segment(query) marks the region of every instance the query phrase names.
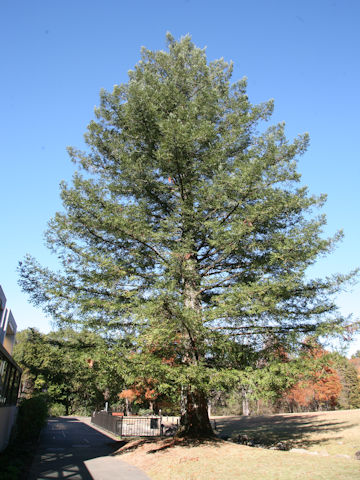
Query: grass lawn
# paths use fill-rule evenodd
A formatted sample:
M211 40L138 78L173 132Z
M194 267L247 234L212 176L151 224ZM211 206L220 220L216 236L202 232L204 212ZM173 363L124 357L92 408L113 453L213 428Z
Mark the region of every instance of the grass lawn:
M137 440L132 443L134 450L126 451L127 445L119 452L120 458L144 470L152 480L226 480L238 479L256 480L360 480L360 461L355 459L355 453L360 450L360 410L290 414L255 417L216 417L217 428L220 435L229 435L245 434L251 439L270 448L256 448L221 440L202 443L196 442L190 443L167 440ZM292 450L288 451L271 450L271 446L280 441L286 442Z

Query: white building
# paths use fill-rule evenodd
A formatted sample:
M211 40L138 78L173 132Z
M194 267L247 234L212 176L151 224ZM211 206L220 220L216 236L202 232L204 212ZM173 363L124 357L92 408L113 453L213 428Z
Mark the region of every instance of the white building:
M21 370L12 357L13 348L15 341L15 337L17 328L16 323L10 309L7 308L5 295L0 285L0 451L6 447L16 416L17 407L16 406L17 401L21 375Z

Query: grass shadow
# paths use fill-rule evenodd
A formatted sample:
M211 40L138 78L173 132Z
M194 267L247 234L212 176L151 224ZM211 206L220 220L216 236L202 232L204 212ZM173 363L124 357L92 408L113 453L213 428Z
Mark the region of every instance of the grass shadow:
M270 447L280 442L286 442L290 447L307 448L328 442L330 436L332 441L340 440L342 436L337 434L347 429L357 426L348 422L326 419L320 415L306 415L301 414L289 415L279 415L252 417L228 417L217 421L217 431L220 437L226 439L233 438L237 435L247 437L251 443L265 445L263 446Z
M123 444L119 443L119 448L115 449L113 455L121 455L138 449L141 453L149 455L168 450L174 447L190 448L205 445L209 445L220 448L225 440L232 439L237 443L266 448L274 448L282 450L288 450L292 448L308 449L312 447L332 443L342 443L344 431L358 426L352 422L337 418L330 418L320 412L319 414L312 413L298 414L284 414L250 417L224 417L216 419L216 425L217 437L200 439L173 437L145 437L134 439L125 439ZM245 441L240 437L246 437Z

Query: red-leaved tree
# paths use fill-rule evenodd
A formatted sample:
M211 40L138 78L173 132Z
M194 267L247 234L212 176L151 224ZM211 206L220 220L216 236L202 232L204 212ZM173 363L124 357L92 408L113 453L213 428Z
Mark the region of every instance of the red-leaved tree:
M285 400L288 404L291 411L300 410L311 410L334 409L338 403L338 399L342 389L340 378L331 361L326 359L327 352L319 347L311 349L311 358L314 362L314 370L301 379L287 392Z

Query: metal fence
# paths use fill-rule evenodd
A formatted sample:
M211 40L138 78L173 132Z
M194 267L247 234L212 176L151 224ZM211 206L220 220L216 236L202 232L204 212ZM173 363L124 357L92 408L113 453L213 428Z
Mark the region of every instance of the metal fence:
M129 416L114 416L109 412L94 412L91 419L91 422L100 427L120 437L145 436L162 436L164 433L164 426L162 423L162 417L160 416L133 417Z

